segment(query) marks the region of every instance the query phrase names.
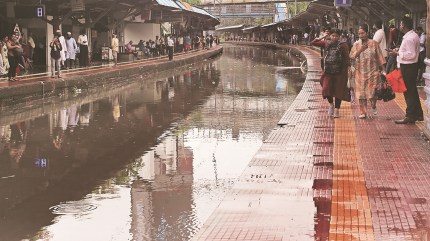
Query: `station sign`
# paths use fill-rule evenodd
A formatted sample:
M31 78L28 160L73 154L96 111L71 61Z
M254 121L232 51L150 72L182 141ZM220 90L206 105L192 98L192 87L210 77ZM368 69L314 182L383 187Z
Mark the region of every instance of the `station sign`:
M18 5L14 7L15 13L15 17L19 19L39 18L41 18L45 16L45 10L44 6L38 5L39 6L27 5Z
M334 2L334 6L339 7L350 7L352 4L352 0L335 0Z

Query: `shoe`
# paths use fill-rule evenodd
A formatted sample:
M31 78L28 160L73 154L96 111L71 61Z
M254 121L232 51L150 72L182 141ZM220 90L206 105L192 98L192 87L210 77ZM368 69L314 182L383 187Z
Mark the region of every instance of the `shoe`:
M51 76L51 78L55 78L55 76Z
M333 116L335 118L339 118L340 117L339 108L335 108Z
M363 119L367 118L367 115L363 113L358 116L359 119Z
M378 113L377 109L376 108L372 108L372 111L373 115L377 115Z
M329 116L333 116L334 112L334 105L330 104L329 109L328 107L328 112Z
M62 76L58 75L58 78L62 78Z
M414 124L416 121L417 120L409 117L406 117L400 120L395 120L395 123L398 124Z

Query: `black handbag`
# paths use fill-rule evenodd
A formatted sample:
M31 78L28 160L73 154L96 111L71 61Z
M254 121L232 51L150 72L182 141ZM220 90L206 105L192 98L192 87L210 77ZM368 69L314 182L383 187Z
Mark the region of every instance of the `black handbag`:
M381 76L375 88L375 96L378 100L382 100L385 102L392 100L395 98L395 94L392 88L389 84L384 75L381 75Z

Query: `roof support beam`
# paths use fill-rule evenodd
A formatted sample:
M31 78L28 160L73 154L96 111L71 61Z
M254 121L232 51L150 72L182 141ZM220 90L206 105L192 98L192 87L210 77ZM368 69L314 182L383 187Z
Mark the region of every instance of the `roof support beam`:
M380 6L380 7L384 9L384 13L388 14L393 17L396 18L395 14L393 14L392 10L381 1L380 1L377 0L373 2L375 3Z
M384 17L380 16L380 12L379 14L368 2L364 1L360 2L363 3L368 10L373 13L373 15L383 21L385 21Z
M408 5L408 3L403 0L397 0L397 2L401 4L404 8L411 12L412 10Z
M115 1L114 3L112 3L110 7L106 9L97 16L95 20L90 23L86 24L86 27L90 28L94 27L95 24L99 21L107 14L118 5L117 4Z
M367 16L368 14L363 11L360 7L351 6L350 8L353 13L365 22L367 22L367 19L364 17L361 16Z

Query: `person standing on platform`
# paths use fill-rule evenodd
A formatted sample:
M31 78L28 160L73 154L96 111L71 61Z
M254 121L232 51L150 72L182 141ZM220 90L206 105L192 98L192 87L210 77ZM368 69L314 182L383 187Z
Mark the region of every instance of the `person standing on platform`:
M367 23L359 26L358 34L359 38L352 47L350 54L350 58L355 61L355 70L354 74L356 99L359 100L361 114L357 117L361 119L367 118L367 103L370 99L373 115L377 115L375 92L375 88L380 76L379 68L385 65L386 61L382 54L382 50L380 49L379 45L375 40L369 39L369 29Z
M341 105L342 100L346 101L350 101L350 93L347 86L348 78L348 68L350 64L349 51L349 47L347 43L341 42L339 41L341 34L341 30L335 29L331 29L329 32L313 40L311 44L325 49L324 54L324 71L320 81L322 88L322 92L323 98L327 99L330 105L327 113L335 118L339 118L340 116L339 110ZM329 36L331 40L327 40ZM333 103L333 98L335 99Z
M187 34L184 39L185 52L188 52L191 48L191 38L189 34Z
M118 66L117 65L117 63L119 48L119 41L116 34L114 33L113 32L112 37L111 44L113 60L114 60L114 67Z
M51 65L51 78L54 78L55 76L55 70L57 67L57 74L58 78L61 78L61 58L62 46L58 38L59 38L58 34L56 35L54 35L54 37L49 45L50 49Z
M74 38L72 37L71 32L67 32L66 41L65 39L67 51L66 54L66 60L65 65L66 69L72 69L73 65L74 67L75 55L76 57L77 44Z
M171 36L169 35L167 39L168 52L169 60L171 61L173 59L174 43L174 42Z
M406 124L424 120L423 112L416 85L416 81L419 67L418 64L420 45L420 40L418 35L413 30L413 22L411 18L407 17L403 17L400 24L400 31L404 34L402 42L399 49L392 50L389 54L396 57L398 68L399 66L407 89L404 93L404 97L406 101L406 114L404 118L394 122L397 124Z
M373 41L374 40L378 43L380 48L382 52L383 57L386 58L388 54L386 50L387 48L387 43L384 30L382 28L382 20L381 22L380 20L376 22L373 27L376 31L373 37Z
M32 62L33 60L34 51L35 47L35 43L33 38L33 34L31 31L28 36L27 42L29 47L29 52L28 57Z
M0 42L0 57L2 61L2 66L0 69L0 76L5 75L8 73L10 67L8 59L8 52L7 43L9 40L8 36L4 36Z
M17 80L16 77L16 72L18 65L18 60L22 54L23 52L22 46L20 45L18 41L18 37L16 34L12 34L8 41L6 43L8 51L7 54L10 67L8 71L8 81L9 81L13 82Z
M389 36L389 40L388 42L389 46L389 50L392 50L399 47L401 42L401 34L399 30L392 24L390 25ZM391 72L393 68L397 65L396 58L396 56L388 54L388 57L386 67L386 72L389 73Z
M59 42L61 43L62 49L60 53L61 54L61 58L60 60L62 69L64 67L65 67L66 56L67 48L66 44L65 39L60 30L58 30L56 31Z
M88 67L89 63L88 40L85 30L82 30L81 33L78 38L78 42L80 50L80 55L79 62L80 60L80 65L84 67Z

